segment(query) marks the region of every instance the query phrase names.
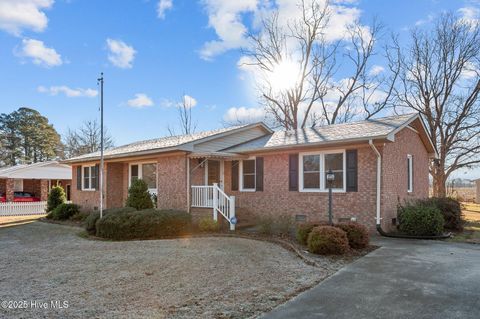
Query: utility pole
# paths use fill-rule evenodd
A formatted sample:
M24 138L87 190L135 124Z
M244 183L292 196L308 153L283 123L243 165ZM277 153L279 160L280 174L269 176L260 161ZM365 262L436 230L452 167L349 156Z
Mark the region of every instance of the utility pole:
M103 170L104 164L104 131L103 108L103 103L104 93L103 95L104 81L103 73L102 71L100 78L96 79L100 85L100 118L101 116L100 123L101 129L100 154L100 166L99 170L100 170L99 176L100 200L100 205L99 209L100 213L100 218L104 217L103 216L103 174L104 168Z

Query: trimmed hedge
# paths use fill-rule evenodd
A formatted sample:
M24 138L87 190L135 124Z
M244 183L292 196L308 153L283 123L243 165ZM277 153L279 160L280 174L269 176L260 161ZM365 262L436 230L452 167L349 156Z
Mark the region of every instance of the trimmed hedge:
M66 201L66 196L62 187L58 186L54 186L56 187L53 187L48 195L47 204L47 212L51 212L52 211L60 205L65 203Z
M198 227L201 232L218 232L220 229L220 223L217 221L213 220L213 218L202 218L198 223Z
M399 220L399 224L398 229L405 234L419 236L433 236L442 234L444 227L444 218L439 209L433 206L427 206L420 204L411 204L399 208L398 218Z
M369 243L369 234L368 229L364 226L358 223L354 222L350 222L346 223L340 223L335 226L339 228L346 232L348 240L349 246L352 248L359 249L367 247Z
M424 206L435 207L441 212L444 218L444 228L451 231L462 231L464 222L463 218L461 205L460 202L452 198L436 198L435 197L417 201L416 204Z
M332 226L318 226L313 228L308 237L307 243L309 251L313 253L326 255L330 254L334 254L338 255L343 254L349 250L348 238L346 232L339 228Z
M89 214L89 215L85 220L85 226L86 230L89 234L94 235L96 234L96 223L99 218L100 218L100 214L99 211L94 211ZM131 212L136 211L136 209L131 207L125 207L123 208L114 208L103 211L104 216L108 215L106 214L125 212Z
M314 227L320 226L320 223L306 222L305 223L301 223L296 226L296 238L299 243L303 245L307 245L308 236Z
M47 216L48 219L59 220L66 220L70 218L76 214L80 212L79 206L75 204L69 204L65 203L57 206L54 210L50 212Z
M120 212L113 214L108 214L103 218L96 221L96 235L99 237L117 240L142 239L159 238L172 236L176 236L189 232L191 225L191 215L185 212L169 210L159 210L150 209L141 211L127 212Z

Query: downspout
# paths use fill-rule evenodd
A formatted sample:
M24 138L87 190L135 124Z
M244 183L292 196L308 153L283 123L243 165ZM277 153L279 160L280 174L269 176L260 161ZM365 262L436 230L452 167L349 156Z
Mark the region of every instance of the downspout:
M419 239L445 239L450 237L451 235L450 233L442 235L432 236L416 236L397 234L389 234L383 231L381 227L381 214L380 216L381 208L381 172L382 158L380 153L374 144L372 140L369 140L369 144L375 153L377 157L377 177L376 190L376 228L379 234L386 237L398 238Z
M378 232L382 235L385 235L385 233L381 228L381 178L382 158L380 153L378 150L371 139L370 138L369 143L369 144L376 155L377 159L377 163L376 190L376 228Z
M187 185L187 207L188 213L191 213L191 209L190 200L191 200L190 189L191 189L190 184L191 175L190 168L190 159L187 154L186 157L186 167L187 175L186 173Z

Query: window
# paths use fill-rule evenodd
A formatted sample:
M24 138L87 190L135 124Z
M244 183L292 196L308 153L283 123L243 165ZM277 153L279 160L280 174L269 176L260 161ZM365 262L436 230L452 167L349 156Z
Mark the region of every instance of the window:
M300 154L300 191L322 191L320 192L328 191L330 185L333 191L345 191L346 166L345 157L345 151L332 151L330 152L323 152ZM326 176L329 169L333 172L335 178L331 185L328 183Z
M303 187L306 189L320 189L320 155L307 155L303 157L303 182L304 180Z
M94 166L83 166L83 190L94 190L96 185L97 176L96 171L96 167Z
M242 160L241 163L240 171L241 181L241 190L244 191L254 191L256 186L256 179L255 181L256 176L255 163L256 165L255 159L251 159L249 160Z
M407 191L409 192L413 192L413 156L411 155L407 155L407 180L408 182L407 187Z
M343 174L344 170L343 163L343 153L338 153L334 154L324 154L325 162L325 170L323 174L326 187L327 188L331 187L333 189L343 189ZM335 177L333 182L329 185L325 175L331 170Z
M157 163L140 163L138 164L130 164L130 186L136 179L142 179L147 183L150 193L157 193Z

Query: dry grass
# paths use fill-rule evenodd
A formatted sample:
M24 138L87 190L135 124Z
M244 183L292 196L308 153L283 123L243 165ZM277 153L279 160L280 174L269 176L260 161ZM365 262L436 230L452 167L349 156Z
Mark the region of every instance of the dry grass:
M480 244L480 204L468 203L462 203L463 211L464 218L466 222L465 224L464 231L460 233L455 234L451 240L457 242L465 242L476 243Z
M46 216L47 215L26 215L24 216L1 216L0 219L0 228L3 227L7 227L25 224L30 223L39 219Z

